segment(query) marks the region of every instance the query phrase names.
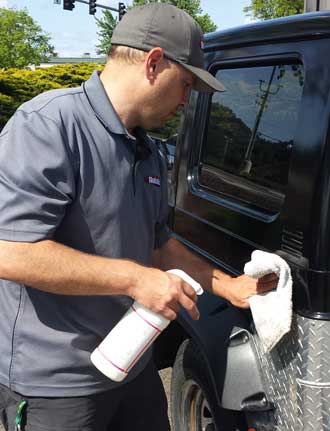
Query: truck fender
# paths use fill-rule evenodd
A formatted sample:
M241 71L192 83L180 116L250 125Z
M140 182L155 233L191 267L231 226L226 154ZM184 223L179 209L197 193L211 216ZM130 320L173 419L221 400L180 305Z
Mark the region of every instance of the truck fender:
M199 300L198 305L201 315L199 321L194 321L183 310L178 318L178 322L200 350L204 358L207 367L211 385L219 405L226 409L241 411L269 410L270 406L267 400L265 386L259 359L253 336L250 330L249 317L241 310L236 308L221 298L215 297L205 292Z

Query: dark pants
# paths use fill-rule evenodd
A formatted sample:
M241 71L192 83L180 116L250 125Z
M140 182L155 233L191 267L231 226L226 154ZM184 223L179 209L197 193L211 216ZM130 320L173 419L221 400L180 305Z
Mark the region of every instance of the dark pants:
M7 431L14 431L15 416L18 405L22 399L27 400L27 405L23 415L23 425L22 430L27 431L169 431L170 427L167 415L167 399L159 375L153 364L149 364L143 372L134 380L115 389L101 393L83 397L49 398L27 397L11 391L4 386L0 386L0 418Z

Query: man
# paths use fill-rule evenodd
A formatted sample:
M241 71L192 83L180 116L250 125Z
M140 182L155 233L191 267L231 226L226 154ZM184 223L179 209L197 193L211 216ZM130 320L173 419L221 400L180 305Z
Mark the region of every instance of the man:
M9 430L13 430L15 414L17 424L28 431L83 431L169 430L166 399L149 351L145 354L121 384L113 382L101 374L90 362L90 354L135 300L173 321L181 306L195 319L199 317L193 288L179 278L163 271L172 268L181 268L201 283L203 287L241 307L247 307L249 296L274 288L273 277L257 281L244 276L233 278L206 264L173 239L166 225L166 176L163 163L154 145L143 130L161 125L185 104L192 88L202 91L222 91L222 85L202 68L202 34L197 24L184 12L170 5L157 3L136 8L126 14L115 30L112 40L114 47L104 71L100 75L96 73L80 88L52 91L41 95L22 105L6 125L0 137L0 308L1 312L0 379L0 407L3 421ZM147 182L149 177L160 178L160 182Z

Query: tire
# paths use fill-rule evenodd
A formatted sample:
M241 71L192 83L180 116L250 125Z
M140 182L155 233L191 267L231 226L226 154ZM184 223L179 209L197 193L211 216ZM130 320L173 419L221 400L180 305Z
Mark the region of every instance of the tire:
M171 389L171 405L172 431L238 431L246 429L244 417L241 413L221 409L217 404L215 395L210 383L205 362L201 353L197 346L189 339L183 342L178 350L172 372Z

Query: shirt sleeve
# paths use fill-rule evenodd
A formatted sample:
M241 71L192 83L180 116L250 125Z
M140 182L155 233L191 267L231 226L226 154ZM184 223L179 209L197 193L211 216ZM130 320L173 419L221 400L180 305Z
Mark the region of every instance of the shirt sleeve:
M161 180L161 202L159 215L159 219L155 227L155 239L154 248L160 248L170 239L172 235L172 230L167 226L168 216L168 192L167 173L167 169L165 157L161 150L158 150L158 155L160 168Z
M52 237L63 217L67 207L74 198L75 190L75 178L72 157L64 134L53 120L43 116L38 112L27 113L22 110L18 110L4 128L0 136L0 239L14 241L33 242Z

